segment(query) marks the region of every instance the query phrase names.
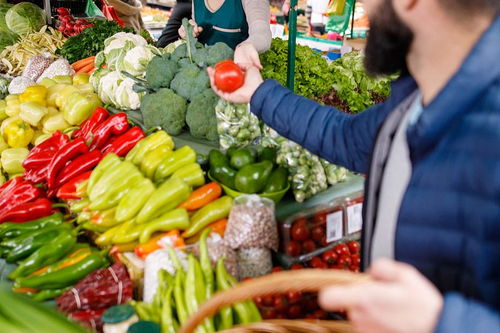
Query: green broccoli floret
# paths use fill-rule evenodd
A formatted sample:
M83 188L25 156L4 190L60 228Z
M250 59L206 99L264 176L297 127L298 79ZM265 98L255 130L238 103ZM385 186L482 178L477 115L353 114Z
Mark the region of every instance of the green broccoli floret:
M218 141L217 122L215 111L215 107L219 99L217 95L210 88L205 90L194 98L187 108L186 117L186 122L189 127L191 135L196 138L205 139L212 141Z
M181 69L187 67L192 66L196 66L196 65L192 63L189 59L190 58L184 58L179 60L178 64Z
M169 87L170 83L178 70L178 66L177 62L169 59L169 55L167 54L161 56L155 56L149 63L146 70L146 79L150 87L154 89L158 89L162 87Z
M145 128L150 128L159 126L171 135L177 135L181 133L185 124L187 104L186 100L169 89L163 88L157 92L145 95L142 99L140 108L143 116Z
M219 62L225 60L229 59L233 59L234 55L234 51L227 44L220 42L218 42L213 45L208 47L207 46L208 51L207 62L209 66L213 66Z
M171 88L179 95L190 101L202 92L209 87L209 79L208 75L205 70L199 69L195 65L182 68L175 76L171 83Z
M171 55L171 58L172 60L177 62L183 58L187 58L188 54L187 53L187 44L185 43L183 43L176 48Z

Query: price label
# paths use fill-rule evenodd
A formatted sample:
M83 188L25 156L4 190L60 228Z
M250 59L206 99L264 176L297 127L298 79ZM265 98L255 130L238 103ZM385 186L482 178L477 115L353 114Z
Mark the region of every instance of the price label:
M343 214L342 210L340 210L327 215L327 242L330 243L339 240L343 237Z
M351 234L360 231L362 228L362 210L363 204L359 203L354 205L350 206L347 207L347 230L349 234Z

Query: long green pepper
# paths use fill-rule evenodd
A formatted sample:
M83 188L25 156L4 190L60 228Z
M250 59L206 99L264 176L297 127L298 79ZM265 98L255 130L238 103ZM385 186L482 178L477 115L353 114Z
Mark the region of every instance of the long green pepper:
M106 193L111 185L121 181L124 176L137 169L132 163L124 161L126 162L121 162L113 168L105 170L104 172L92 189L88 193L89 197L92 202L96 200L99 197Z
M57 212L52 215L34 220L29 222L21 223L6 223L0 224L0 239L11 238L17 237L25 233L26 233L57 225L62 224L64 217L61 212Z
M218 330L228 329L233 327L233 312L231 306L226 306L221 309L219 313L220 323ZM225 270L224 263L224 258L220 258L216 265L216 272L217 290L222 291L227 290L227 281L225 281L225 275L223 270Z
M87 193L90 193L94 187L104 174L106 171L115 169L121 162L120 158L114 154L107 154L92 172L92 173L88 181L87 188Z
M115 218L117 222L124 222L133 218L139 213L141 209L144 205L149 199L156 189L154 185L151 180L147 178L143 178L121 199L119 203L115 214Z

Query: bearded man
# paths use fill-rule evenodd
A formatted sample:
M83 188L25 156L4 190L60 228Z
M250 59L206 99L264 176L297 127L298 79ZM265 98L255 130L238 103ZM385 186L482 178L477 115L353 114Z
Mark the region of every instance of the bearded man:
M296 95L272 80L263 81L257 68L248 68L244 86L230 94L219 91L213 86L213 70L209 69L213 88L224 99L237 103L250 103L252 112L281 134L331 162L368 175L366 180L362 248L364 270L368 269L373 281L359 286L324 289L320 294L320 302L326 310L347 310L350 319L358 332L460 333L481 332L500 332L500 19L500 0L365 0L364 4L372 25L367 43L365 66L369 73L376 75L400 73L400 78L393 83L391 96L385 103L373 107L358 115L348 115Z

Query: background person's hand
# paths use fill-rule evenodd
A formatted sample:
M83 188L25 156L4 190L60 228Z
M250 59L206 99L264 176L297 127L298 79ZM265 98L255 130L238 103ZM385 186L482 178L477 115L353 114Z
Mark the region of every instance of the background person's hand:
M246 70L253 66L257 67L260 70L262 70L262 66L260 60L259 55L255 47L249 42L243 42L236 47L234 54L234 62L238 64L242 68Z
M235 91L231 93L223 92L218 89L215 84L214 76L215 70L209 66L207 70L212 88L217 95L227 101L232 103L241 104L245 104L249 103L253 95L257 89L263 81L258 68L252 66L246 70L245 75L245 81L243 86Z
M193 27L193 37L197 37L202 33L203 29L203 28L198 26L195 21L191 19L190 21L189 19L189 25L190 23ZM186 33L183 25L181 25L178 31L179 35L181 38L182 39L186 39Z
M343 286L326 288L319 293L319 303L326 310L330 311L343 310L347 311L349 319L355 328L356 332L365 333L429 333L434 332L443 304L443 300L438 290L412 266L385 259L381 259L374 263L369 273L374 281L354 286Z

